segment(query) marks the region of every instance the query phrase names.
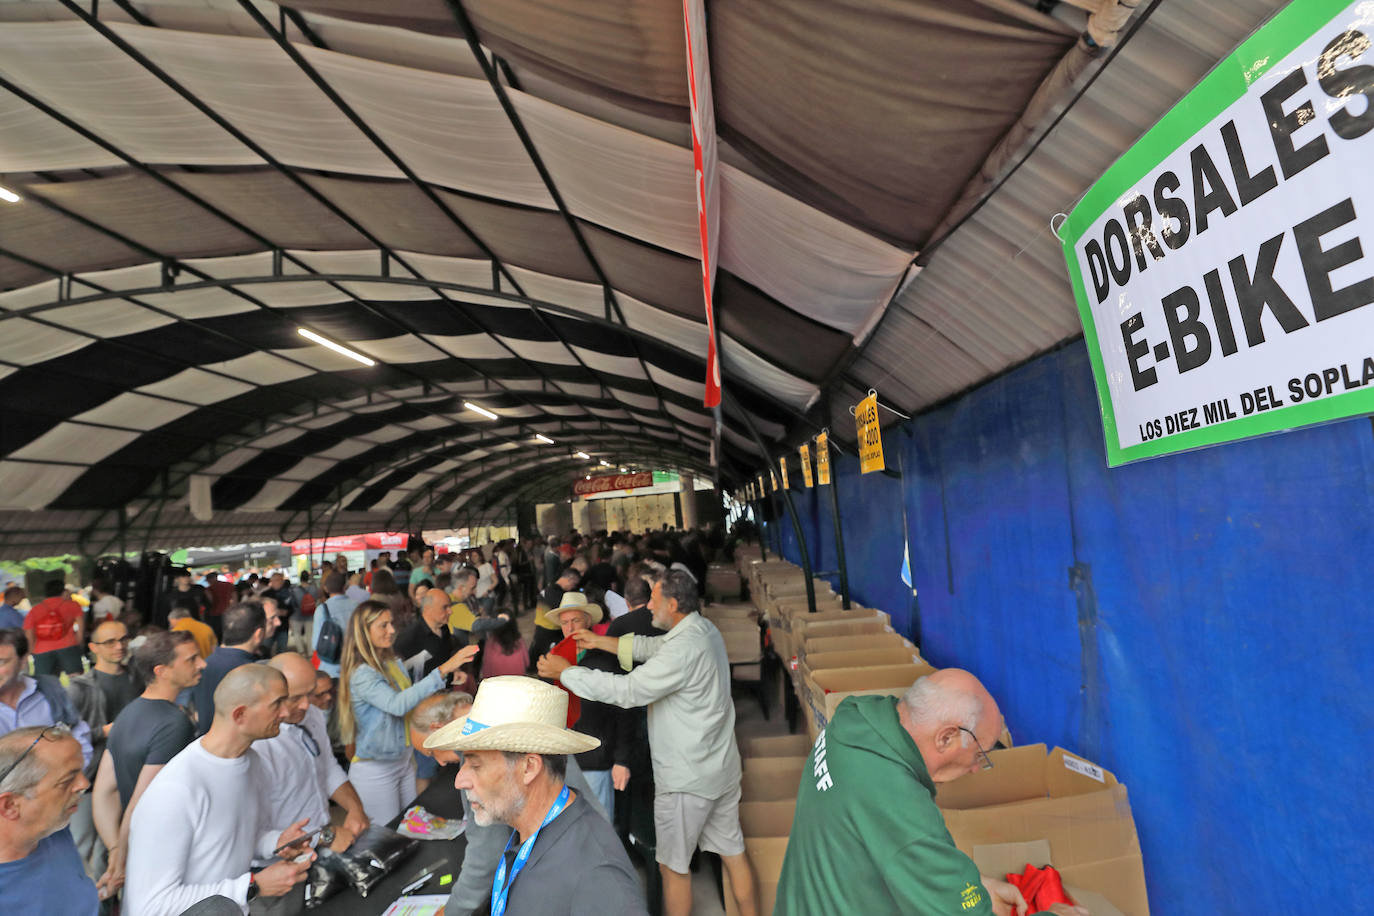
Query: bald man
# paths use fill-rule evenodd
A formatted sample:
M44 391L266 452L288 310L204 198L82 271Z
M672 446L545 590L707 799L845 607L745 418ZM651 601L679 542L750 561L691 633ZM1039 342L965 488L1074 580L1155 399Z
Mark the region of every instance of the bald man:
M956 847L935 804L936 786L992 766L985 749L993 747L1004 726L995 699L970 672L946 669L918 679L901 697L867 696L846 698L817 740L805 767L774 908L776 916L839 912L927 914L961 913L976 916L1023 914L1027 909L1019 891L1006 882L980 875L974 863ZM1086 916L1085 910L1056 903L1048 912L1065 916Z
M281 672L265 665L249 664L229 670L213 692L214 716L210 730L170 761L146 789L131 822L124 909L139 916L178 916L195 903L218 894L246 908L258 897L282 897L304 880L313 853L294 847L282 854L289 857L254 873L250 869L254 859L271 860L277 849L303 837L304 819L285 828L263 793L270 777L260 755L251 747L255 741L276 737L287 712L288 684Z
M324 828L318 843L337 852L347 849L369 823L359 796L331 751L325 714L311 703L316 686L316 670L305 658L293 651L275 655L267 664L286 678L288 692L283 723L277 736L257 742L253 748L262 758L271 780L265 786L268 803L278 820L293 823L304 819L306 832ZM340 827L330 827L330 799L340 805L347 814ZM298 891L303 893L303 884L281 900L282 904L272 909L272 913L299 912L284 903Z

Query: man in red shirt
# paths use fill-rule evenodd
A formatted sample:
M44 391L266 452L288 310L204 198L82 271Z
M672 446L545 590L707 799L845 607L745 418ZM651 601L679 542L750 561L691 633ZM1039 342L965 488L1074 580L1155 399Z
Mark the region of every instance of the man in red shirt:
M80 606L65 593L65 584L60 580L51 580L45 586L45 599L30 610L24 621L24 628L28 633L33 645L34 675L56 675L60 672L79 675L83 670L81 645L84 637L83 628L84 614Z

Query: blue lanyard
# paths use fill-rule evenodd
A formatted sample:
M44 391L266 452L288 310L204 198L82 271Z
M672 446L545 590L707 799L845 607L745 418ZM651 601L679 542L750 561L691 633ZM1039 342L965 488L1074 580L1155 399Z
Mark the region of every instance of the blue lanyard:
M526 864L540 831L559 815L569 802L570 794L569 787L565 785L539 827L520 847L511 869L510 882L506 882L507 863L505 857L516 834L514 830L509 838L493 881L492 894L491 916L503 916L506 908L508 895L516 877Z

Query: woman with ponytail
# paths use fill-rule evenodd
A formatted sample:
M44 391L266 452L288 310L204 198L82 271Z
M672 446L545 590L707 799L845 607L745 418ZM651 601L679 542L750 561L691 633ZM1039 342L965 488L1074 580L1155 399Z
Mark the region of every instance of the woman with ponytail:
M412 749L409 745L406 716L421 700L444 689L448 677L457 671L460 685L467 677L457 670L477 654L476 645L461 649L413 685L392 648L396 635L390 606L370 599L359 603L349 618L341 659L339 716L343 741L354 748L349 776L371 821L384 824L394 818L416 796L416 777Z

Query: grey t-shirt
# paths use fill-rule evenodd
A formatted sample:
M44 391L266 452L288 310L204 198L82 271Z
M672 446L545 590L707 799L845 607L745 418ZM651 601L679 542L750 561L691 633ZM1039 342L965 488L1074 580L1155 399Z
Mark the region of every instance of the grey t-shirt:
M107 750L111 753L122 807L127 807L144 765L165 765L195 738L195 729L189 717L180 707L168 701L137 697L126 706L115 721L108 737Z

